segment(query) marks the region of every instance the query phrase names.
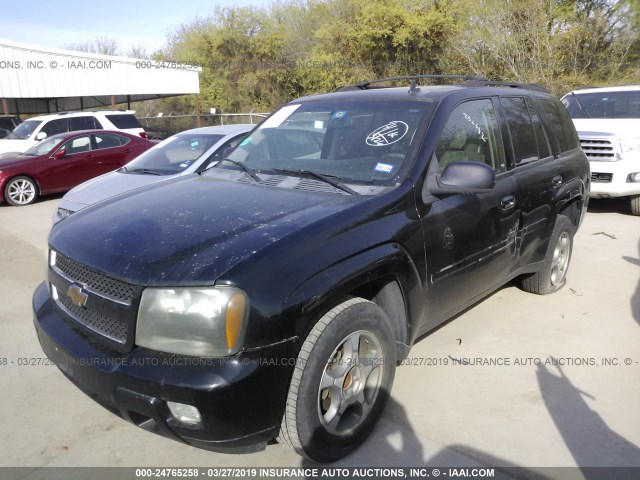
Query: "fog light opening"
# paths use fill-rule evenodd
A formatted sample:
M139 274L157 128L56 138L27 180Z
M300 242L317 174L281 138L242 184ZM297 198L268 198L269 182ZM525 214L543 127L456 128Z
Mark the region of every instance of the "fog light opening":
M185 404L170 401L166 403L174 419L182 423L190 425L195 425L200 424L202 420L201 415L197 408L193 406Z
M640 172L632 172L634 173L630 173L627 178L627 181L631 183L640 183Z

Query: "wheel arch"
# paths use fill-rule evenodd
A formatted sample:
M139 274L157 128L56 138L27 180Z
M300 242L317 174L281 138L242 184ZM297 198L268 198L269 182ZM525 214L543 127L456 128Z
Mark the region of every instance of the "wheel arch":
M398 361L406 357L415 337L416 325L424 313L425 303L419 275L414 263L407 251L397 242L378 246L345 259L318 273L311 277L295 290L286 300L285 309L293 308L300 312L296 326L296 334L303 340L322 315L348 297L359 297L373 302L380 306L390 319L396 338Z

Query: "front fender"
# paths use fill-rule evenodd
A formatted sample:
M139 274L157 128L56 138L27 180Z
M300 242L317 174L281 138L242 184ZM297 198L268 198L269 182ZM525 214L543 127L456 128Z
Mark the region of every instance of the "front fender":
M287 298L284 305L285 311L298 311L298 320L296 326L296 334L303 338L320 316L343 298L366 286L382 279L395 280L401 290L405 309L405 324L396 329L399 336L396 340L407 345L412 344L424 314L426 305L419 274L414 262L408 252L399 243L388 243L371 248L343 260L315 274L294 290Z

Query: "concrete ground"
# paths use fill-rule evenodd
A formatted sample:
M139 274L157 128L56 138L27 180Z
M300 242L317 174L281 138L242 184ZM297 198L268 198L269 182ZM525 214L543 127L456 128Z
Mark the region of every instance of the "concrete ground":
M379 425L365 444L336 466L410 465L525 467L532 477L542 467L601 466L640 466L640 244L640 218L629 216L621 203L600 201L593 204L576 239L567 285L560 292L547 296L530 295L509 284L416 344L405 366L398 368L390 402ZM223 467L260 466L296 467L308 464L280 445L271 445L263 452L247 455L218 454L193 448L147 433L109 413L80 392L55 367L37 363L44 361L32 324L31 294L44 277L46 236L59 196L23 208L0 206L0 342L0 404L2 418L0 466L210 466ZM488 359L502 364L491 366L482 364Z

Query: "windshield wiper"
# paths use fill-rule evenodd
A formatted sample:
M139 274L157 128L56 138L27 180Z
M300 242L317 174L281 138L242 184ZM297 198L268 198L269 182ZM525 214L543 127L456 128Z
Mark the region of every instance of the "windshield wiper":
M161 176L165 174L156 170L144 168L138 168L129 170L124 167L121 167L126 169L124 170L128 173L146 174L155 175Z
M359 195L359 193L344 184L338 176L320 173L308 170L273 168L272 170L275 172L289 174L295 174L307 176L312 177L350 194L351 195Z
M228 162L239 167L247 174L257 182L262 183L264 182L259 178L254 169L247 166L242 162L239 162L228 158L224 158L214 165L212 168L216 168L220 166L224 162Z

